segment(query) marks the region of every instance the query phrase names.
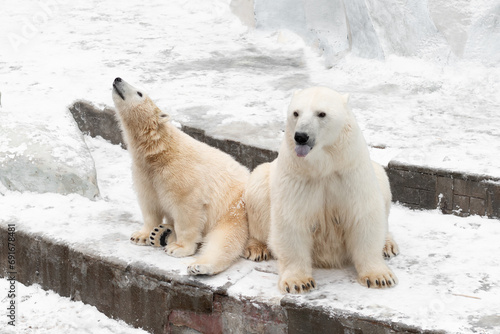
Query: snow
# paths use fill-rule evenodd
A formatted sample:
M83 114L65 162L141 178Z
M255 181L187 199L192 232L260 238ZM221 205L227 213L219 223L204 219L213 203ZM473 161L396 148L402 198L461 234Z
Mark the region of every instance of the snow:
M17 283L16 289L17 293L17 302L18 316L16 320L16 326L14 327L3 324L0 332L6 334L13 334L17 333L30 334L69 333L88 333L111 334L115 333L126 334L146 334L147 332L141 329L136 329L119 320L113 320L97 310L94 306L87 305L79 301L72 301L68 298L61 297L52 291L45 291L38 285L26 286L21 283ZM6 292L9 288L8 282L4 279L0 279L0 290ZM7 308L8 299L1 296L0 302L2 309Z
M475 330L486 332L500 331L500 299L500 261L497 244L500 237L500 226L497 221L475 216L465 218L443 215L436 211L413 211L395 204L390 215L390 228L401 249L401 254L388 262L401 282L396 288L387 290L368 290L357 283L354 268L323 270L313 270L319 288L307 295L290 297L300 303L322 307L332 311L340 309L383 320L400 322L428 329L441 329L451 332L465 332ZM154 272L183 281L195 279L215 290L230 285L228 292L230 296L278 305L283 297L277 289L277 265L275 261L256 263L242 259L222 273L213 277L194 278L187 275L186 268L194 258L171 258L158 248L132 245L129 241L129 235L142 226L140 212L132 187L129 155L127 151L100 138L84 137L95 160L102 198L94 201L78 195L23 193L8 191L0 203L0 226L16 224L16 230L57 241L79 251L98 256L103 260L145 267ZM21 316L24 309L21 304Z
M366 59L348 53L326 70L322 56L289 30L263 31L246 28L231 12L227 0L208 2L187 1L149 2L147 7L140 1L94 1L54 1L46 5L25 1L6 3L0 16L0 41L4 46L0 58L0 90L2 94L2 112L23 115L48 123L57 123L64 113L63 109L74 100L84 98L100 105L111 105L111 81L117 76L145 89L162 108L183 124L200 127L212 135L238 140L248 144L276 150L282 137L284 111L294 90L314 85L327 85L339 91L351 93L351 104L370 146L385 148L384 156L415 164L489 176L495 178L500 177L500 93L500 68L497 63L483 64L479 56L465 58L453 57L445 52L437 52L431 42L421 44L418 55L406 57L385 50L385 61ZM453 10L465 13L470 24L477 21L477 35L495 51L499 44L491 24L498 15L498 10L488 1L478 1L468 7L454 6ZM399 28L417 30L413 19L408 21L409 27L389 27L384 30L395 31ZM434 19L447 16L433 8ZM467 46L473 53L480 49ZM413 45L411 38L404 43Z
M293 90L316 85L325 85L351 94L350 103L371 149L372 157L385 165L390 160L500 178L500 68L497 62L484 62L481 58L498 59L499 35L490 29L498 19L498 9L490 1L476 0L463 11L454 8L457 19L463 14L472 26L467 32L470 43L463 48L464 59L442 52L432 43L420 43L416 55L404 56L383 45L385 60L365 59L350 53L344 54L326 70L323 56L294 33L286 30L263 31L246 28L231 12L228 0L200 1L94 1L19 1L3 3L0 15L0 83L2 119L13 119L26 125L43 124L63 141L72 142L71 135L64 131L69 104L83 98L99 105L111 105L111 83L117 75L145 90L176 122L204 129L209 135L237 140L250 145L277 150L283 134L284 112ZM319 290L303 297L290 297L300 302L323 306L328 309L341 308L362 314L450 332L469 331L480 328L499 331L499 262L496 247L500 232L498 222L477 217L459 218L432 212L411 211L395 204L390 218L391 228L403 252L389 263L401 280L398 288L386 291L366 290L356 283L353 269L315 271ZM85 137L96 166L100 197L93 201L76 194L13 192L0 183L0 225L15 223L18 230L54 239L76 249L116 261L141 264L173 276L186 277L186 267L193 258L173 259L158 249L131 245L128 240L131 233L142 225L136 198L131 188L130 161L127 152L102 140ZM274 262L256 264L243 260L216 277L199 279L213 288L232 282L229 294L277 303L282 297L276 289L276 266ZM462 35L438 27L457 53L461 52ZM49 156L75 162L75 151L57 145ZM21 143L8 149L10 155L27 156L29 145ZM399 24L412 24L407 27L389 26L388 30L403 29L414 31L419 22L399 20ZM434 21L446 15L430 5ZM350 15L358 9L353 5L348 8ZM2 130L0 144L7 139ZM475 44L489 47L480 50ZM411 38L404 44L413 46Z

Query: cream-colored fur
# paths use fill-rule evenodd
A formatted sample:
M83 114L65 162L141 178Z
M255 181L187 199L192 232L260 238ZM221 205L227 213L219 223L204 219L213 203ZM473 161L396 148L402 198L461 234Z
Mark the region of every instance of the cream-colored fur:
M170 256L183 257L192 255L197 251L198 244L203 243L201 253L193 264L188 267L188 273L195 275L202 274L212 275L224 270L242 254L248 235L245 207L242 197L249 174L248 170L228 155L188 136L170 123L168 115L162 113L146 94L117 78L114 83L113 97L127 146L132 158L133 179L144 221L143 229L132 234L131 241L140 245L149 244L150 233L160 225L173 231L169 237L165 250ZM167 222L162 224L163 218Z
M279 265L279 287L282 292L301 293L317 287L312 275L312 267L331 268L353 263L358 273L358 281L364 286L381 288L397 285L397 278L385 263L383 256L390 257L399 253L397 245L388 231L388 218L391 200L388 178L383 168L370 160L367 146L353 114L347 106L347 98L327 88L315 87L295 93L289 106L285 136L280 149L278 158L274 161L257 167L251 175L245 194L250 235L245 254L247 258L258 261L269 256L268 244ZM298 145L296 133L309 135L304 145Z

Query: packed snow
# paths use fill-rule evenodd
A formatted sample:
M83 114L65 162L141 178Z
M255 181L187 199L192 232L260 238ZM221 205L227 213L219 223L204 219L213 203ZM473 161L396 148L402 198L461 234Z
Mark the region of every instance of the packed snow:
M68 298L61 297L52 291L44 291L39 285L27 286L18 282L16 287L17 297L17 307L18 313L15 327L7 325L3 322L0 329L0 333L5 334L45 334L58 333L119 334L146 334L147 332L141 329L134 328L120 320L114 320L109 318L104 314L100 312L93 306L87 305L79 301L72 301ZM7 291L9 288L9 283L4 279L0 279L0 291ZM0 299L2 310L6 310L9 299L2 295Z
M319 51L288 30L264 31L247 28L232 14L227 0L201 1L102 1L92 0L37 2L21 0L3 3L0 15L0 114L28 125L37 124L60 134L62 141L72 142L75 138L58 127L68 120L67 106L77 99L86 99L99 105L111 105L111 83L118 75L136 86L142 86L161 108L182 124L200 127L213 136L233 139L252 145L276 150L283 135L284 112L293 90L321 84L351 94L350 102L375 159L383 163L393 160L500 178L500 69L497 63L484 63L473 47L477 43L491 40L493 51L500 41L479 34L465 59L437 52L432 44L423 45L418 56L408 57L387 53L384 60L364 59L348 52L327 68ZM330 309L340 309L430 329L443 329L450 332L500 332L500 270L497 244L500 236L499 222L478 217L460 218L432 212L411 211L395 204L390 219L391 229L403 252L389 263L401 281L397 288L383 291L367 290L356 283L354 269L314 271L319 289L305 296L294 297L297 301ZM51 238L81 251L128 263L141 263L171 275L186 275L186 267L193 258L174 259L155 248L134 246L128 242L130 234L141 226L141 216L131 184L130 159L127 152L100 139L84 137L95 164L100 195L95 201L76 194L20 192L8 190L0 183L0 226L15 223L17 230ZM276 287L277 278L275 262L256 264L242 259L227 271L214 277L198 279L215 288L231 283L229 294L278 304L282 297ZM20 308L20 317L28 327L40 323L39 332L58 326L88 326L73 319L84 310L84 306L68 306L69 325L62 317L54 324L32 315L37 306ZM20 287L26 298L47 305L60 298L37 288ZM3 131L0 135L0 151L22 156L28 146L18 145L13 153ZM477 0L471 8L471 19L493 8L491 2ZM496 8L485 22L476 22L470 27L472 35L499 16ZM73 152L64 152L57 146L52 157L72 162ZM95 313L88 318L106 323ZM109 332L122 332L116 328Z

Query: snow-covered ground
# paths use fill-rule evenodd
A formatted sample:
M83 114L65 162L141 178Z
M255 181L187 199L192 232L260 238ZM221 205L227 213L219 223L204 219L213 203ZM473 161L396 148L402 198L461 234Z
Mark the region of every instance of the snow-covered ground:
M236 139L249 144L276 149L282 135L284 110L294 89L315 85L326 85L343 92L351 93L351 103L369 144L383 149L373 149L374 156L386 161L390 159L496 177L500 177L500 68L497 64L484 65L479 59L459 60L445 50L439 53L432 41L420 46L419 57L404 57L388 54L384 61L360 58L347 54L329 69L325 68L324 61L317 52L304 45L301 39L287 31L262 31L247 29L230 11L229 0L199 1L191 0L159 1L66 1L34 2L25 0L4 3L0 15L0 88L2 96L3 111L55 123L72 101L83 98L98 104L112 105L110 94L112 80L118 75L136 86L142 86L159 105L184 124L202 127L212 134ZM476 1L469 11L480 13L489 12L492 21L499 16L491 1Z
M83 98L100 105L111 105L111 83L117 75L137 86L142 86L159 105L181 123L202 128L212 135L234 139L260 147L276 149L282 137L284 111L293 90L313 85L326 85L343 92L351 92L351 104L375 158L383 163L391 159L500 178L500 69L498 64L486 66L480 61L431 56L407 58L389 54L384 61L364 59L347 54L327 70L321 56L289 31L255 31L244 26L231 14L227 0L201 1L104 1L90 0L38 2L21 0L2 3L0 14L0 112L27 123L47 124L55 130L67 116L67 108L74 100ZM500 331L500 271L498 249L500 227L497 221L474 217L464 219L432 212L415 212L395 205L389 221L403 253L390 263L401 280L398 288L386 291L365 290L356 283L353 269L315 271L319 287L317 291L298 299L306 303L349 310L370 316L453 332L482 328L486 332ZM165 271L185 274L185 267L192 259L171 259L157 249L133 246L128 241L129 234L141 225L141 218L131 186L130 163L127 152L102 140L86 138L96 165L101 196L95 201L76 195L41 194L0 191L0 224L15 223L18 230L49 236L78 249L129 262L142 262ZM277 302L281 297L276 288L275 263L255 264L242 260L225 273L204 280L208 285L221 286L231 280L230 293ZM35 288L25 293L41 299ZM20 308L20 318L31 308ZM30 326L30 312L25 314Z
M366 289L356 282L356 274L352 267L341 270L315 270L314 274L319 288L306 296L295 297L299 302L331 309L340 309L383 320L390 320L430 329L443 329L450 332L467 332L475 330L485 333L500 332L500 259L498 255L498 241L500 237L500 225L497 221L475 216L467 218L443 215L436 211L413 211L394 204L390 219L390 227L401 249L401 254L388 262L401 282L396 288L387 290ZM129 242L130 234L141 227L141 216L131 183L130 158L128 152L99 138L85 138L95 160L102 198L94 201L78 195L43 194L8 192L0 200L0 226L16 224L16 230L49 238L80 251L116 262L150 267L154 271L172 277L187 276L186 267L194 258L171 258L158 248L135 246ZM258 264L242 259L226 271L213 277L195 278L216 289L230 283L229 295L278 304L282 297L277 288L277 264L273 261ZM25 309L21 303L19 316L34 327ZM59 326L68 326L63 322Z
M53 334L57 333L120 334L148 334L143 330L134 328L120 320L114 320L109 318L94 307L85 304L80 301L72 301L68 298L61 297L52 291L44 291L39 285L27 286L17 282L17 318L15 327L7 325L3 321L0 329L0 333L5 334ZM9 283L3 279L0 282L0 291L7 291L9 288ZM0 299L3 311L7 306L9 299L2 295Z

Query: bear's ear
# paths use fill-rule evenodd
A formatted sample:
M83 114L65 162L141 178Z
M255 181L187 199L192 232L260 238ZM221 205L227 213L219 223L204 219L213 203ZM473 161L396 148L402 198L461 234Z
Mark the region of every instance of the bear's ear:
M292 98L296 96L296 95L302 91L301 89L298 89L294 90L294 91L292 95Z
M346 94L341 94L342 97L344 101L344 104L348 105L346 104L348 104L350 99L350 94L348 93L344 93Z
M162 112L159 116L160 122L163 123L168 122L170 119L170 115L166 113Z

